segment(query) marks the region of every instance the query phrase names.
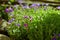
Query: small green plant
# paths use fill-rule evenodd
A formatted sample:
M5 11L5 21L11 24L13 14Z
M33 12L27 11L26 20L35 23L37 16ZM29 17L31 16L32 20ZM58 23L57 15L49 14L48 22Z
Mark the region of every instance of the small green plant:
M58 39L58 36L55 36L54 33L55 33L56 35L59 34L60 31L59 31L60 28L59 27L60 26L60 10L53 9L51 7L47 7L46 11L43 7L42 8L34 9L32 8L32 9L22 9L22 8L19 8L18 10L14 9L14 11L12 13L13 16L11 16L9 18L8 24L9 24L7 29L10 36L10 37L14 38L15 40L54 40L54 39L57 39L60 40ZM55 38L56 37L56 38Z

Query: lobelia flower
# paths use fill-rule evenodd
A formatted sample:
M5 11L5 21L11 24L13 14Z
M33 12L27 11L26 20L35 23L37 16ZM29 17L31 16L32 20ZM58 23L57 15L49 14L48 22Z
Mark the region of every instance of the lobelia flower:
M37 4L33 4L29 7L31 8L37 6Z
M7 21L10 23L13 21L11 20Z
M12 23L15 19L13 17L12 19L8 21L8 23Z
M36 9L37 8L41 5L39 4L32 4L31 7L35 7L35 11Z
M16 19L12 18L13 21Z
M27 6L23 6L23 8L27 8Z
M17 0L18 3L23 3L23 0Z
M55 38L55 37L51 39L53 40L58 40Z
M19 5L14 5L15 8L19 7L17 6Z
M40 6L40 4L37 4L37 6Z
M57 9L60 9L60 6L58 6Z
M16 26L20 26L19 22L17 25L16 23Z
M28 18L28 16L24 16L24 18Z
M10 6L9 11L9 12L13 12L13 10Z
M5 11L6 13L11 12L14 10L10 7L11 8L6 8Z
M25 8L29 9L29 6L25 5L27 6L23 6L23 8Z
M33 7L37 5L38 4L32 4L31 6Z
M28 25L29 24L25 23L24 26L27 27Z
M7 7L5 10L6 13L10 11L9 10Z
M8 24L11 24L12 22L12 20L10 20L9 19Z

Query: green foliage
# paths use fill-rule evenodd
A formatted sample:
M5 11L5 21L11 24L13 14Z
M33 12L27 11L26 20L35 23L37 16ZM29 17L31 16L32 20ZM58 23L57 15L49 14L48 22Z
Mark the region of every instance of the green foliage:
M11 13L15 15L13 17L15 19L9 26L8 24L8 28L7 28L10 36L13 38L15 38L15 40L51 40L53 37L53 33L58 34L60 33L59 29L60 29L59 25L60 27L60 10L52 9L51 7L47 7L47 10L44 10L44 8L32 9L34 8L30 9L24 9L20 8L17 10L18 9L14 9L14 12ZM20 26L16 26L15 24L18 24L19 22ZM24 25L26 22L28 26L24 26ZM29 18L24 18L24 16L27 16ZM30 22L30 17L32 17L32 19ZM10 16L10 18L9 19L13 18ZM59 40L58 37L56 38Z
M0 6L0 17L4 19L4 20L8 20L8 14L7 14L4 12L6 7L7 6Z
M16 0L10 0L10 2L14 2Z

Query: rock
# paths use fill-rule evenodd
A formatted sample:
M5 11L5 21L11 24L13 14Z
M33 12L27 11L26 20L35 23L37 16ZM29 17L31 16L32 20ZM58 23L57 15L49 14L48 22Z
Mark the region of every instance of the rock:
M0 40L10 40L10 38L5 35L1 34L0 35Z

